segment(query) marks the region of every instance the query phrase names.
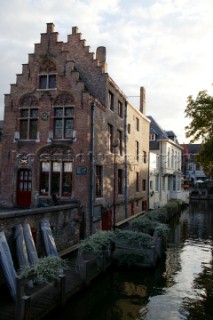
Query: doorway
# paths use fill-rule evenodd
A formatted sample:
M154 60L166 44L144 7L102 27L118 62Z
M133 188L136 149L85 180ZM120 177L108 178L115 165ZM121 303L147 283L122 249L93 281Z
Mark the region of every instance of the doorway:
M32 184L32 173L30 169L21 169L18 171L17 180L17 206L22 208L26 208L30 207L31 203Z

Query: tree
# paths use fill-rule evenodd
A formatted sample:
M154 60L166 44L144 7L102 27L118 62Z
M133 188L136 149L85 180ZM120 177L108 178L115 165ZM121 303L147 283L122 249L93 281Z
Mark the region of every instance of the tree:
M185 111L185 116L191 118L191 121L189 125L185 127L186 131L186 137L191 138L190 143L192 143L201 138L201 146L200 151L197 157L197 161L200 162L203 167L206 174L213 177L213 97L209 95L207 91L205 90L199 92L195 100L190 95L187 100L187 105Z

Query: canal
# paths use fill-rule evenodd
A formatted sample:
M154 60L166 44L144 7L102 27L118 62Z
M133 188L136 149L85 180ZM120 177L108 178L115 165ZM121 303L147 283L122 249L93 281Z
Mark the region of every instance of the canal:
M160 260L154 269L114 269L109 271L94 281L91 285L82 292L73 297L67 304L64 309L51 315L51 319L76 320L162 320L209 320L213 319L213 201L194 201L178 216L173 219L170 224L171 230L168 248L165 257Z

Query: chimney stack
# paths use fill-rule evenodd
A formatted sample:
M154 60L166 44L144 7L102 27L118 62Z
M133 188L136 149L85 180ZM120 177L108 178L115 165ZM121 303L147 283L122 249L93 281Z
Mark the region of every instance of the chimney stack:
M146 92L144 87L141 87L140 90L140 112L145 115L146 113Z
M102 66L102 70L104 74L105 73L107 72L106 55L106 47L100 46L102 47L98 47L96 51L96 58L98 61L99 66Z
M47 23L47 33L50 34L48 33L53 33L54 31L54 27L55 27L53 23Z

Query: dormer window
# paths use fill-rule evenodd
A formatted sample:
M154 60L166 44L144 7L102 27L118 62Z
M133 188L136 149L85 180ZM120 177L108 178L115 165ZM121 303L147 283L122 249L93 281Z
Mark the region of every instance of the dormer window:
M156 139L156 138L155 134L150 134L150 141L155 141Z
M55 89L56 87L56 74L43 74L39 76L39 89L45 90L50 89Z

